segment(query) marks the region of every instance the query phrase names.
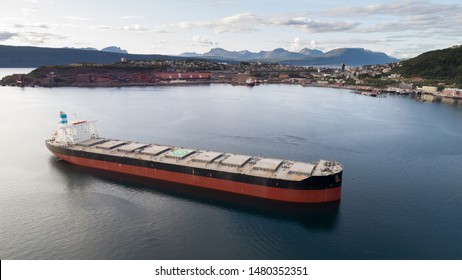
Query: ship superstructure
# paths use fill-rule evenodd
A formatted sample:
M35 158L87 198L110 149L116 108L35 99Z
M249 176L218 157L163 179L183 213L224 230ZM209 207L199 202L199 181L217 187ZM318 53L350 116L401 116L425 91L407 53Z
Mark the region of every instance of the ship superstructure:
M88 121L84 120L80 121L75 121L71 123L68 123L67 116L64 112L60 112L60 121L58 125L57 129L53 137L54 143L63 146L67 146L75 144L92 139L97 138L98 134L96 130L95 123L97 121Z

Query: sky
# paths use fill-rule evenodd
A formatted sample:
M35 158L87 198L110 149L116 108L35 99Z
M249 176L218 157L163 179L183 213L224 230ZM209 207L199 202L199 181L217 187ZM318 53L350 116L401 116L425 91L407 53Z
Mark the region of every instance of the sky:
M462 44L462 0L429 1L425 0L368 0L333 1L309 0L162 0L72 0L0 0L0 45L85 48L90 47L101 49L108 46L117 46L131 53L146 54L179 54L185 52L205 53L212 48L222 48L232 51L248 50L255 52L282 48L292 51L298 51L305 47L325 51L343 47L360 48L383 52L398 58L409 58L430 50L440 49Z

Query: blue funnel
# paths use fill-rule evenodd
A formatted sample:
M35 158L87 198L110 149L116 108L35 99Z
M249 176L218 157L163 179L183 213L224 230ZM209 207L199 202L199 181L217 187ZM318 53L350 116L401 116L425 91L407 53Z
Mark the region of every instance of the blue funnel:
M67 115L63 112L61 110L60 114L61 122L59 123L63 124L67 124L68 123L67 119Z

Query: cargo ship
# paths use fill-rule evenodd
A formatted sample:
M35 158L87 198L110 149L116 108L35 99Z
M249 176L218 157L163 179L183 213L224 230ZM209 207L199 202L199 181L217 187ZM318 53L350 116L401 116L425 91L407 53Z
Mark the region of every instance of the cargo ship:
M84 120L68 122L66 113L60 112L60 121L52 138L46 141L47 148L58 158L73 164L152 179L242 195L256 198L300 204L307 203L319 203L339 201L341 197L341 190L343 166L335 161L321 160L311 163L229 153L155 144L147 144L134 141L101 138L96 129L95 121L88 121Z

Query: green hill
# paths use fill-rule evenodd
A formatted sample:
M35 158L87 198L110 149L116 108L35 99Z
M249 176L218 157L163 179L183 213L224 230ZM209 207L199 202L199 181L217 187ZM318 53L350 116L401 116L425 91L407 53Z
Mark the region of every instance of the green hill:
M462 45L445 49L432 51L424 53L414 58L407 60L401 62L400 67L395 67L394 72L399 73L404 77L410 78L417 77L432 80L452 81L456 83L462 83Z

